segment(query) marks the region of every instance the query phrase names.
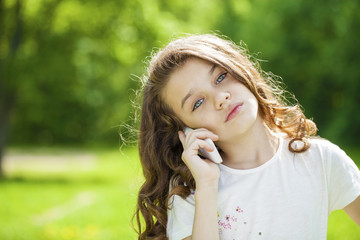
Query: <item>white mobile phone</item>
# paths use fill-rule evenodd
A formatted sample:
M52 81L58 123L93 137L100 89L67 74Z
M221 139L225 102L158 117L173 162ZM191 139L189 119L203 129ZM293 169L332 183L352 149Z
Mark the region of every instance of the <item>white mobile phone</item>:
M214 149L212 152L208 152L208 151L202 148L199 148L199 154L208 159L214 161L212 162L218 163L218 164L222 162L222 159L213 141L209 138L205 139L205 141L209 143ZM185 127L184 130L185 135L187 135L190 131L194 130L188 127Z

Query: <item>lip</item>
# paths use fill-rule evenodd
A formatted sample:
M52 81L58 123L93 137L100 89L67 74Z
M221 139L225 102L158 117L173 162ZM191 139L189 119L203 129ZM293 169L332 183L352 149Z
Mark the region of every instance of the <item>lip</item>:
M240 111L243 105L243 103L238 103L231 105L229 108L229 109L225 122L229 121L234 118L236 117L236 116Z

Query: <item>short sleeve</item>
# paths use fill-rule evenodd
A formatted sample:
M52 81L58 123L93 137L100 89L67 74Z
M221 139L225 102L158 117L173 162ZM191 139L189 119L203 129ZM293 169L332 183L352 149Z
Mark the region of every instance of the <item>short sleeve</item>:
M170 208L168 211L167 234L169 240L180 240L192 235L192 231L193 223L194 219L195 207L194 195L190 195L185 199L184 199L177 195L174 195L170 200L170 205L169 203Z
M330 143L328 147L329 152L328 156L329 158L327 170L328 180L329 206L329 213L334 210L342 209L356 199L360 194L360 172L358 168L350 157L346 155L346 153L337 146Z

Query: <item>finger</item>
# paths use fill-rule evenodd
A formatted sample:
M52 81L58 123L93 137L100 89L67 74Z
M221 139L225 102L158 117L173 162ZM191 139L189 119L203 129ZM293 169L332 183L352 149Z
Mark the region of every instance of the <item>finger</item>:
M199 147L209 152L213 152L215 150L212 145L207 142L208 141L203 140L200 144L199 142Z
M199 150L201 148L205 150L210 152L214 151L214 147L205 140L199 139L197 139L191 143L188 147L188 149L193 151L197 153Z
M185 139L186 137L183 131L178 131L179 139L183 146L184 146Z
M197 129L190 132L185 136L190 139L191 138L205 139L208 138L213 139L211 140L216 141L218 140L218 136L212 132L206 129L202 129Z

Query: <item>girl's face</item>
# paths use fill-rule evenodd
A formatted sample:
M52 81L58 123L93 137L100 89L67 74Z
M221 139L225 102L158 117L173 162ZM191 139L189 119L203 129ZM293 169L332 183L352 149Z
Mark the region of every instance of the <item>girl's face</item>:
M224 140L229 140L250 130L256 121L260 119L258 115L258 104L254 95L241 83L223 69L213 64L203 60L195 58L191 58L186 61L184 65L178 69L171 75L162 95L163 99L173 110L178 117L188 126L192 128L206 128L219 136L219 141Z

